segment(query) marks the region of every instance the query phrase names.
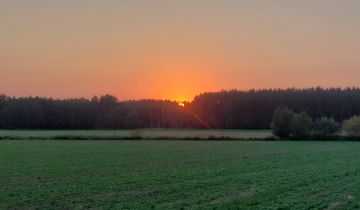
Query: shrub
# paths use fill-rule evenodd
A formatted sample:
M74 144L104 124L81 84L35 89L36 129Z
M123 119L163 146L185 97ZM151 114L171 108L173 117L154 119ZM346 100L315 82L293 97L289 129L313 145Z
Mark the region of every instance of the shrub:
M333 135L340 131L340 125L332 118L323 117L317 120L316 120L313 126L313 134L317 136L323 136L325 137Z
M274 135L281 138L285 138L290 137L291 131L291 124L294 118L294 112L285 107L278 107L274 112L271 124L270 123L270 128L271 128Z
M349 119L344 121L343 124L343 129L347 135L354 136L360 136L360 116L354 116Z
M298 138L302 138L310 136L311 131L312 121L310 117L308 116L306 112L302 112L302 113L294 115L293 119L290 124L291 134L293 137Z

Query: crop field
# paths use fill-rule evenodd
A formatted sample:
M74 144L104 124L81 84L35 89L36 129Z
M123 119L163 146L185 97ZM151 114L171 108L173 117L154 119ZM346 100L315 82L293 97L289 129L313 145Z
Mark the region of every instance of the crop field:
M0 209L113 209L227 209L231 208L254 209L360 209L360 143L356 142L256 141L97 141L50 141L2 140L0 144Z
M186 129L140 129L136 130L20 130L16 131L12 130L0 130L0 136L12 137L19 138L37 138L35 137L44 138L52 138L58 136L71 136L94 137L124 137L139 136L143 138L160 138L165 137L186 138L200 138L219 137L242 138L266 138L272 136L271 131L269 130L208 130Z

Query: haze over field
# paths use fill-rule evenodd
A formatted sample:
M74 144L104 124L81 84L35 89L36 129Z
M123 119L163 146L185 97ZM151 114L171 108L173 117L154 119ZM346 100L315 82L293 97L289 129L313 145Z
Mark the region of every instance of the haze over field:
M190 100L195 94L205 91L226 89L273 88L321 86L358 86L360 56L360 1L354 0L275 1L233 0L184 0L180 1L158 0L108 0L104 1L86 0L66 0L60 1L38 0L1 0L0 5L0 74L1 78L0 91L9 95L22 96L34 95L54 97L89 97L106 93L111 93L122 99L156 98L163 99Z

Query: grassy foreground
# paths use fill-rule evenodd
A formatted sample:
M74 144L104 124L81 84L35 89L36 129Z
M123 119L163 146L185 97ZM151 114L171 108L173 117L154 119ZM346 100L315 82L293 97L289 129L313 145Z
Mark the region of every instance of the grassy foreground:
M185 208L204 209L208 208L277 209L340 209L360 208L360 143L356 142L242 142L225 141L223 142L161 141L17 141L0 141L0 209L44 209L48 208L71 209L107 209L111 208L126 209L178 209Z

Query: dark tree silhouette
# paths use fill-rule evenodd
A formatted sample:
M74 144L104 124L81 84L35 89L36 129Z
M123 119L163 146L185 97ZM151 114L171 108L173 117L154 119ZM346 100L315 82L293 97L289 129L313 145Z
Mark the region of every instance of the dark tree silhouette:
M244 91L235 90L203 93L195 97L191 103L185 103L184 107L180 106L175 102L164 100L153 100L119 101L116 97L109 95L87 99L82 98L74 99L59 99L35 97L24 97L18 98L0 95L0 129L113 129L140 128L208 128L231 129L268 129L273 116L274 110L278 107L287 107L297 113L304 111L314 120L324 117L332 118L339 123L352 116L360 114L360 88L332 88L328 89L318 88L310 88L308 89L267 89Z

